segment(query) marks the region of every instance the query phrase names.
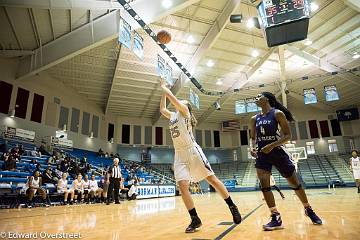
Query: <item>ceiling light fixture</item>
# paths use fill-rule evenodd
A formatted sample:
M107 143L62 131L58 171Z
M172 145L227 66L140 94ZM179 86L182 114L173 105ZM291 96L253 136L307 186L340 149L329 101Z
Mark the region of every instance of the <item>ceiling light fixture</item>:
M312 44L312 41L310 39L306 39L304 42L304 45L308 46Z
M222 85L223 83L221 79L218 79L216 83L216 85Z
M254 27L255 25L254 19L252 18L251 18L247 20L246 26L250 29Z
M186 40L187 43L192 44L196 41L195 40L192 35L189 35Z
M210 60L208 60L206 65L209 67L213 67L215 65L214 61Z
M251 54L251 56L255 58L259 56L259 52L257 50L253 50Z
M314 12L318 10L319 8L319 6L314 2L313 1L310 5L311 12Z
M162 2L162 6L167 9L169 9L173 4L171 0L163 0Z

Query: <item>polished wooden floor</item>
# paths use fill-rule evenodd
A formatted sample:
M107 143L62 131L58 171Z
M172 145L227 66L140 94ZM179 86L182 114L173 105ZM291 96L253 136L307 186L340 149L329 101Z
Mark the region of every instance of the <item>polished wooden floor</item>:
M34 232L59 233L81 233L81 239L142 239L168 239L172 240L181 239L279 239L287 240L298 239L325 239L360 239L360 196L353 187L345 189L337 189L335 193L329 191L325 189L308 190L309 199L313 207L325 223L321 226L312 225L309 219L304 216L303 208L292 191L284 191L287 199L281 200L276 192L274 192L279 210L281 211L285 229L271 232L264 232L261 227L269 218L269 213L260 192L234 193L232 195L245 219L240 225L229 225L231 216L223 200L215 194L197 195L193 197L197 207L197 211L203 222L203 226L198 232L191 234L185 234L184 229L189 224L189 219L180 197L131 201L120 204L107 206L102 204L88 205L62 206L46 208L0 210L0 232L30 233Z

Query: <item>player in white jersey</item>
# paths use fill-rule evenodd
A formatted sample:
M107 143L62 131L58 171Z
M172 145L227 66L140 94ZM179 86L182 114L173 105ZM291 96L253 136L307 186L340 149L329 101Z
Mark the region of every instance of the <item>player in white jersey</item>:
M84 190L83 186L82 175L80 174L78 174L76 179L72 182L72 186L71 188L74 192L75 196L74 197L75 200L81 200L79 201L83 202L84 196Z
M90 195L90 182L87 174L85 174L84 179L83 181L82 179L83 190L83 194L86 204L89 204L90 202L89 193Z
M59 193L63 193L64 195L64 205L67 205L68 201L67 203L68 196L70 193L71 204L73 203L74 195L74 190L72 189L68 189L67 187L68 183L67 178L67 173L63 173L62 176L62 178L58 180L57 187L57 192Z
M47 207L49 207L49 201L47 198L46 190L43 188L42 187L42 179L40 176L40 175L39 171L35 171L34 174L34 175L29 177L25 186L25 190L26 194L28 197L28 202L27 206L28 208L32 208L32 202L33 198L37 192L40 195L43 201L43 204Z
M350 168L352 169L354 177L356 184L357 189L358 187L358 193L360 193L360 160L358 155L358 151L356 150L352 150L352 157L350 159Z
M98 183L95 179L95 175L91 175L91 179L89 184L90 190L90 198L91 198L90 200L93 204L95 201L95 197L99 197L99 201L102 193L102 189L98 187Z
M193 233L202 225L201 221L196 212L194 204L189 191L189 185L190 181L198 182L204 179L220 194L228 205L233 217L234 223L239 224L241 221L241 216L236 205L233 202L227 190L224 185L214 174L208 161L201 148L196 142L193 135L192 129L196 124L196 120L192 112L192 108L188 101L182 100L178 100L166 86L166 84L162 79L160 84L163 91L163 94L160 103L160 111L163 116L170 120L169 126L175 150L174 167L175 178L179 186L183 201L191 217L191 222L184 232L189 233ZM171 104L175 107L176 112L170 112L166 107L166 98L170 100Z

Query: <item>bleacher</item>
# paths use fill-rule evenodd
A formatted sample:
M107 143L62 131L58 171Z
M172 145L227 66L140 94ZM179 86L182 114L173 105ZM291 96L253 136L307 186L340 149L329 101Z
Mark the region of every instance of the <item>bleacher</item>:
M321 187L326 187L333 184L343 186L354 186L354 180L348 165L348 154L333 154L331 155L308 155L308 158L298 162L298 172L302 182L306 188ZM243 190L255 190L259 188L259 182L256 175L255 160L250 161L242 161L219 163L213 163L212 167L215 173L223 182L227 182L236 180L237 184L235 188ZM23 155L20 162L17 163L16 171L0 171L0 188L2 193L17 193L26 182L28 177L32 175L35 165L30 162L35 158L41 166L41 171L44 171L48 165L47 163L49 156L35 157L27 155ZM153 164L146 165L147 170L145 172L137 171L135 175L146 180L153 179L158 180L166 178L167 181L174 182L174 175L172 169L172 164ZM108 158L98 157L96 153L79 149L74 149L68 153L73 157L82 158L85 154L92 167L91 172L97 172L96 180L99 180L99 176L103 173L106 167L112 165L112 159ZM12 140L8 144L9 149L21 144L25 150L31 151L36 147L35 144ZM139 163L122 159L120 163L124 179L130 176L126 166L133 164L137 166L144 166ZM288 183L278 172L274 167L273 174L277 185L283 188L288 188ZM50 193L55 191L55 186L48 183L47 188ZM0 161L0 168L3 168L4 162ZM4 143L4 139L0 138L0 144ZM73 181L69 177L69 184Z
M20 203L20 196L23 197L22 190L26 182L28 177L32 175L37 165L31 163L31 161L35 159L40 165L41 174L48 166L48 160L50 156L44 156L38 157L30 156L25 154L21 156L20 162L17 162L15 171L0 171L0 193L1 197L0 206L2 202L6 197L12 197L16 199L12 207L14 207ZM88 161L91 165L91 169L89 173L97 173L95 179L99 181L100 179L100 175L105 171L105 167L110 166L113 162L111 158L98 157L96 153L79 149L74 149L71 151L64 151L73 158L81 159L86 154ZM14 140L7 140L8 150L20 145L24 147L25 152L33 150L36 148L36 144ZM134 173L136 177L144 179L148 181L154 178L154 175L148 172L142 172L138 170ZM125 165L131 163L123 159L120 163L122 174L125 179L130 175ZM56 186L53 184L45 184L44 186L50 197L56 192ZM68 180L68 188L72 183L73 179L69 175ZM3 169L4 161L0 161L0 169ZM0 144L2 144L6 141L2 138L0 138ZM52 165L53 171L56 166ZM127 181L123 184L127 185Z

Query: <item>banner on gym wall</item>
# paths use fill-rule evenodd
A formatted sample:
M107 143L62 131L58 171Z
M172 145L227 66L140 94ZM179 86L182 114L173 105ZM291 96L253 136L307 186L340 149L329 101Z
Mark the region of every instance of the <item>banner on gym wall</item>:
M137 187L137 191L138 195L137 194L137 199L151 198L155 198L159 196L158 191L158 186L152 185L141 185Z
M131 27L124 19L120 18L119 31L119 42L128 48L131 49Z
M73 148L73 141L68 139L63 138L59 138L52 136L51 139L51 146L62 148L70 149Z
M140 58L142 60L143 60L144 52L144 41L142 37L140 36L138 32L134 31L134 39L133 50L134 54Z
M159 189L158 194L159 192L159 197L162 197L175 196L175 186L173 185L159 185Z
M18 128L8 127L6 127L5 137L10 138L18 139L20 140L29 141L33 142L35 139L35 132L33 131L26 130Z
M137 199L155 198L162 197L166 197L175 196L175 185L141 185L137 187L137 192L138 194Z

